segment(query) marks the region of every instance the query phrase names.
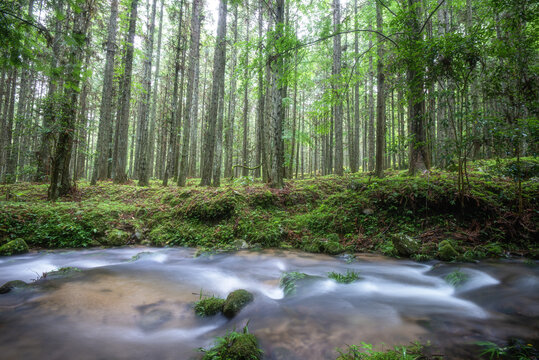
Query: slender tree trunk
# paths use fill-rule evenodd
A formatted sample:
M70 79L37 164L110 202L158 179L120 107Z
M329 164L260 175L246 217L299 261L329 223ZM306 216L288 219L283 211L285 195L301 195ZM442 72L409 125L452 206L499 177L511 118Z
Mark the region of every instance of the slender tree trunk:
M200 40L201 14L201 0L194 0L192 8L191 29L190 50L188 76L187 93L186 103L183 122L183 133L181 157L179 173L177 182L179 186L185 186L188 169L189 144L191 134L190 130L192 122L197 120L193 118L196 114L195 107L192 108L193 98L198 90L198 76Z
M343 174L343 112L341 88L340 84L341 68L341 52L342 54L341 44L340 27L341 16L340 11L340 0L333 0L333 31L339 35L333 36L333 85L334 97L336 102L334 108L335 143L335 173L341 177Z
M379 177L383 177L384 166L385 146L386 129L385 118L385 77L383 60L384 62L384 48L382 36L378 35L377 56L377 108L376 131L376 157L375 176ZM376 14L377 30L380 34L383 33L383 19L382 6L378 0L376 3Z
M177 142L179 129L179 122L181 121L179 107L182 106L182 95L178 102L178 80L180 69L180 58L182 39L182 26L184 1L180 1L180 10L177 37L177 41L175 50L174 69L172 103L171 105L172 113L169 118L169 126L168 149L166 159L166 165L163 178L163 186L167 186L169 177L174 176L174 170L175 150ZM182 82L182 90L183 88L183 80Z
M92 0L87 0L83 3L82 8L79 12L75 12L73 24L72 37L76 41L70 47L68 61L68 65L66 77L66 82L68 86L65 91L65 98L64 107L62 113L61 131L58 138L55 154L52 161L51 180L50 186L48 190L48 196L49 200L55 200L60 196L66 196L71 190L72 186L69 168L72 150L74 129L76 120L76 107L78 100L79 91L78 90L82 75L82 65L83 55L86 44L87 31L89 27L94 4Z
M226 56L226 28L227 0L220 0L219 13L214 59L213 78L211 94L211 101L207 119L207 126L205 130L203 140L204 156L202 157L201 176L201 186L207 186L211 185L213 165L215 150L216 130L217 124L218 110L221 93L220 89L224 86L224 79Z
M136 27L138 0L132 0L129 21L129 27L125 45L124 64L124 73L122 77L121 84L118 115L117 117L114 159L114 183L126 183L128 179L126 171L127 160L129 123L131 92L131 86L134 50L134 40Z
M284 187L283 172L284 159L283 130L284 116L283 101L285 89L282 79L284 70L284 60L283 56L275 43L272 47L273 54L270 58L270 68L272 105L271 114L271 149L272 161L270 182L270 186L274 188L280 188ZM284 0L275 0L274 14L275 18L275 29L274 42L278 42L284 35Z
M410 99L409 104L410 138L410 145L409 172L412 176L419 170L429 169L430 165L428 151L426 134L425 117L424 80L424 70L420 59L409 59L407 66L407 80ZM408 19L409 25L408 40L408 47L417 51L416 47L421 44L419 13L420 0L408 0L408 8L409 14Z
M148 161L148 172L150 177L157 175L154 170L155 148L156 130L155 130L158 120L156 115L157 111L158 88L160 76L160 65L161 51L162 35L164 0L161 0L159 24L158 35L158 39L156 59L156 68L154 76L154 82L151 99L152 98L150 114L150 127L148 144L149 142Z
M138 162L138 186L148 186L150 176L148 163L149 157L149 131L148 127L151 96L151 85L152 63L155 27L156 7L157 0L153 0L152 4L151 17L149 21L147 34L146 37L146 52L144 62L143 89L142 98L139 109L139 117L140 137L137 141L139 145Z
M374 79L373 60L372 53L370 53L369 58L369 92L368 115L369 120L368 123L368 170L372 172L375 168L375 135L374 112ZM372 40L369 40L369 49L372 45ZM372 26L369 24L369 30L372 30Z
M232 60L230 68L230 92L229 99L227 120L225 128L225 153L224 176L230 179L233 175L233 149L235 108L236 106L236 76L235 76L237 56L237 49L236 47L238 31L237 23L238 17L238 7L236 3L234 6L234 20L232 28L233 34Z
M116 38L118 10L118 0L111 0L111 11L109 19L107 45L101 102L100 109L100 117L97 141L97 151L94 168L92 175L91 184L95 185L98 180L105 180L108 174L109 150L110 145L108 132L111 130L112 120L112 100L115 56L116 50Z
M245 0L246 12L246 38L247 46L245 47L244 68L244 91L243 124L243 140L242 159L243 165L242 172L242 176L248 176L249 157L248 150L249 146L248 137L249 130L248 115L249 106L248 97L248 90L250 81L249 76L249 35L250 31L249 20L249 15L250 15L248 10L249 6L248 0Z

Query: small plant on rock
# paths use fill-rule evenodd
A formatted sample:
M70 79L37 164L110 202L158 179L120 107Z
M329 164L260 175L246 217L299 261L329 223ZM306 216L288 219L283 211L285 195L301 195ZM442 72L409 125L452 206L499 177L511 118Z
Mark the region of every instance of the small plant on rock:
M360 279L359 273L353 271L347 270L346 274L344 274L333 272L328 273L329 278L334 280L339 283L347 284L351 283Z

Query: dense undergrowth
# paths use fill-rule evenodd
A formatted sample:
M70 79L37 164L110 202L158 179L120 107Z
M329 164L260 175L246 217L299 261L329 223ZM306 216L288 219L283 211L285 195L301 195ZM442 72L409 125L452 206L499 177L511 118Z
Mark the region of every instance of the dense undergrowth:
M504 162L484 161L475 163L468 173L469 185L462 197L457 193L455 173L432 171L416 177L409 177L403 172L388 172L386 178L378 179L365 174L350 174L343 177L329 176L288 182L283 190L270 189L262 184L245 185L237 181L218 188L203 188L195 186L196 178L185 188L161 187L157 182L144 189L135 185L116 185L105 181L94 187L82 182L71 196L55 203L46 202L47 185L24 183L0 187L0 245L15 239L24 239L31 248L61 248L139 244L162 246L190 246L205 249L232 249L250 247L266 248L271 247L292 248L329 254L378 251L391 256L409 256L417 260L440 258L444 260L467 260L516 254L536 258L538 254L537 239L539 180L539 159L523 159L522 182L523 209L519 214L515 167L510 159ZM404 238L412 242L412 251L405 251L398 241Z

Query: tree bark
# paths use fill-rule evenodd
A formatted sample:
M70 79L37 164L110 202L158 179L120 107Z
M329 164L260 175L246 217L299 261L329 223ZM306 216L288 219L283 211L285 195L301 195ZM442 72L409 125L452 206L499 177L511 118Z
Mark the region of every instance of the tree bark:
M335 173L341 177L343 174L343 112L341 88L340 82L341 70L341 55L342 51L341 47L340 24L341 19L340 8L340 0L333 0L333 30L337 35L333 37L333 81L334 101L336 101L334 108L335 143Z
M385 111L385 77L383 60L384 62L384 52L383 37L378 34L377 57L377 108L376 131L376 155L375 176L380 178L383 177L385 149L386 126ZM376 14L377 30L381 35L383 32L383 19L382 6L378 0L376 3Z
M121 84L118 115L116 125L115 148L113 161L115 165L113 170L114 174L113 178L115 183L126 183L128 179L126 171L127 161L129 121L130 110L131 88L134 48L134 40L136 27L138 0L132 0L129 21L129 26L125 45L124 64L124 73L121 80Z
M192 9L189 66L188 73L187 96L183 122L183 132L181 158L178 179L178 186L185 186L188 168L189 145L191 133L190 134L191 123L195 121L194 116L196 113L192 107L194 92L198 90L198 76L200 40L201 14L201 0L194 0Z
M221 93L220 89L224 86L224 79L226 56L226 28L227 0L220 0L218 25L217 30L216 43L214 55L213 80L212 85L210 106L207 118L207 126L204 132L203 141L204 152L202 157L201 176L200 186L211 186L213 165L215 150L216 130L217 124L218 110Z
M114 65L116 49L116 38L118 10L118 0L111 0L111 11L109 19L106 55L100 111L100 117L97 141L97 151L94 168L92 175L91 184L95 185L98 180L105 180L108 174L109 150L110 145L108 132L110 131L112 123L112 99L114 71Z

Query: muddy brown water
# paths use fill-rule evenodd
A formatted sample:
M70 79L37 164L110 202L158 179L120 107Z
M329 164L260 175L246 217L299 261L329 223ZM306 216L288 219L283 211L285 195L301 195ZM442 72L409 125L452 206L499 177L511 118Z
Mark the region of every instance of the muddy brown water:
M345 348L346 344L373 343L378 350L414 341L431 342L430 353L444 353L446 359L469 359L478 357L477 341L492 341L500 344L513 336L537 344L539 337L539 267L534 263L511 260L487 261L473 264L423 263L360 254L354 259L287 251L240 252L194 257L194 249L121 248L69 251L52 251L0 258L0 285L9 280L32 281L49 271L70 265L83 270L67 278L41 279L32 289L18 289L0 296L0 359L198 359L202 354L196 349L211 347L215 337L235 329L240 330L248 323L248 329L258 337L266 359L336 359L336 348ZM229 292L241 288L248 289L256 298L231 321L220 315L208 318L195 317L192 305L202 294L225 297ZM298 283L296 294L285 296L279 285L280 277L291 270L317 276ZM344 273L349 270L359 272L361 279L351 284L340 284L326 277L330 271ZM457 269L469 277L464 284L455 288L445 281L445 276Z

